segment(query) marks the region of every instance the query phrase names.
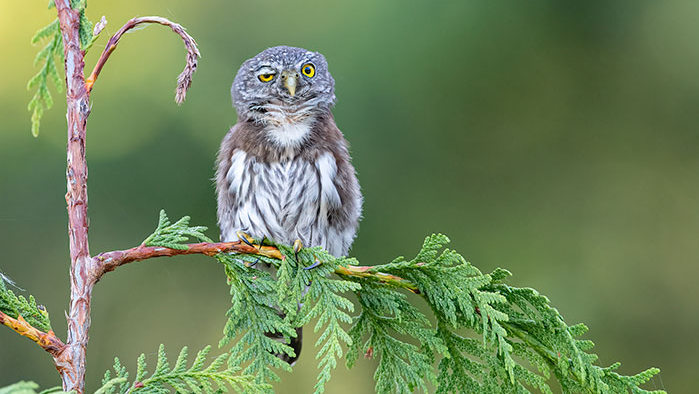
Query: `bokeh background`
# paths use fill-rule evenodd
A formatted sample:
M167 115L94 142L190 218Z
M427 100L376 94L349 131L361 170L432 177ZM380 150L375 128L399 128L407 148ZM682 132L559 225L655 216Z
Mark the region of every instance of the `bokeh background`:
M622 361L621 371L630 375L652 365L663 370L648 386L676 392L695 392L699 325L699 128L699 3L683 1L397 1L217 1L127 0L116 2L90 0L87 15L94 21L105 15L110 23L87 57L90 70L109 36L130 17L157 14L182 23L199 42L203 58L184 106L173 103L175 80L185 61L181 40L167 29L154 26L126 35L95 85L87 134L92 253L135 246L155 227L159 209L165 208L173 218L188 214L216 237L213 167L218 144L235 119L228 90L239 64L268 46L288 44L320 51L326 55L337 84L336 121L349 140L365 198L364 219L352 253L367 265L415 253L424 236L435 231L449 234L456 248L484 272L501 266L513 271L512 284L533 287L550 297L569 322L587 322L602 365ZM43 118L40 138L31 138L26 82L36 71L31 62L38 49L29 44L32 33L55 18L44 1L0 2L0 269L48 306L56 332L65 337L64 312L69 292L65 202L65 101L54 93L56 104ZM174 353L185 344L194 350L219 340L230 300L221 267L204 257L153 260L129 265L107 275L94 291L87 388L94 389L116 354L132 369L140 352L153 356L160 342ZM25 378L50 387L59 381L47 355L9 330L0 329L0 386ZM353 371L340 366L328 388L331 393L372 392L372 361L362 360ZM310 392L315 380L315 361L307 349L293 375L284 374L279 393Z

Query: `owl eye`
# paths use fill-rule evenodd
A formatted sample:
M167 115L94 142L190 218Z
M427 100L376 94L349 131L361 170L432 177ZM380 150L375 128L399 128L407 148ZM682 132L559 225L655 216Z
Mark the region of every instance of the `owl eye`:
M302 73L306 76L310 78L312 78L315 74L315 68L313 65L313 64L308 63L304 65L303 65L301 69Z
M275 78L275 74L273 73L267 73L265 74L260 74L258 77L258 79L262 82L268 82Z

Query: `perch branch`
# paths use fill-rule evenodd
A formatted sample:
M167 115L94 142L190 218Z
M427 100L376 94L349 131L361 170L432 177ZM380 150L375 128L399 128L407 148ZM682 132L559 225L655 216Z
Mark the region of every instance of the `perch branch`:
M55 358L64 350L66 345L57 337L53 331L49 331L48 333L42 332L31 325L20 315L15 319L8 315L0 311L0 323L8 327L23 336L28 338L36 343L49 353Z
M198 254L203 254L209 256L213 256L219 253L230 252L250 254L256 254L278 259L283 258L278 249L270 246L265 246L259 247L251 246L240 241L235 242L203 243L188 244L186 249L174 249L156 246L151 246L141 245L130 249L118 251L114 251L102 253L94 257L94 261L97 268L95 271L96 276L94 280L99 280L104 273L111 271L122 265L133 262L158 257L170 257L179 255Z
M281 260L284 256L277 248L270 246L251 245L241 241L234 242L204 243L187 244L187 249L175 249L142 245L126 250L101 253L94 257L95 274L94 281L99 280L104 273L111 271L122 265L132 262L158 257L170 257L179 255L200 254L211 256L221 253L235 253L260 255ZM419 291L413 283L394 275L378 272L369 272L374 267L368 266L356 266L349 265L337 267L335 274L355 277L372 278L379 282L407 289L417 294Z
M116 47L123 34L141 24L148 23L155 23L168 26L177 34L182 38L187 51L186 64L182 73L178 76L175 100L179 105L184 101L187 91L191 85L192 76L197 67L198 59L201 56L194 38L189 35L182 26L165 18L154 16L132 18L115 33L109 40L92 72L85 82L86 90L90 92L103 67Z

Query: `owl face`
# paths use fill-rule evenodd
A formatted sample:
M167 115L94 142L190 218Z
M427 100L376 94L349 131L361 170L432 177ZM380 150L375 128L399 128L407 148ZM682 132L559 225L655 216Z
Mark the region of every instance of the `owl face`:
M251 118L261 121L270 116L270 112L281 112L287 114L304 114L319 110L328 110L335 103L334 80L330 74L324 56L317 52L312 52L305 49L285 46L277 46L265 50L242 64L236 76L231 90L233 102L240 119Z

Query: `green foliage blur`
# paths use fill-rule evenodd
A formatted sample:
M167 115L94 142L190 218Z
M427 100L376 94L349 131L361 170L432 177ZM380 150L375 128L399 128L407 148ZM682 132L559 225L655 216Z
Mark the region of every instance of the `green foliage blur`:
M626 375L657 365L663 372L648 385L675 393L695 391L699 320L699 176L699 3L679 1L410 1L222 1L193 2L158 0L114 2L91 0L86 14L95 22L104 14L109 23L87 56L88 73L111 34L133 15L161 15L183 24L198 42L203 56L185 104L178 108L173 101L176 77L185 63L180 38L158 25L127 34L101 74L92 94L92 112L87 126L92 253L135 246L152 231L158 211L164 207L173 218L191 214L193 222L210 226L209 237L216 238L213 165L220 140L236 119L228 91L239 64L268 46L283 44L305 47L325 53L336 81L336 120L349 141L365 198L364 217L352 254L364 264L385 263L397 255L413 255L424 236L433 232L448 233L454 246L484 272L501 265L513 272L512 284L533 287L550 297L569 323L586 322L603 366L619 360ZM31 65L37 49L28 43L34 32L56 18L44 0L0 3L0 236L0 269L51 311L53 329L64 339L69 286L65 202L65 105L62 96L54 94L55 106L44 114L39 139L31 138L26 83L37 70ZM202 348L219 340L231 301L222 267L209 258L193 256L131 264L107 275L95 288L88 358L88 390L94 390L115 356L129 361L163 343L169 348ZM48 388L59 381L47 354L7 329L0 329L0 386L30 379ZM362 360L349 372L341 364L327 388L330 393L372 392L373 360ZM316 362L306 351L291 375L283 373L279 393L311 392L315 382Z

